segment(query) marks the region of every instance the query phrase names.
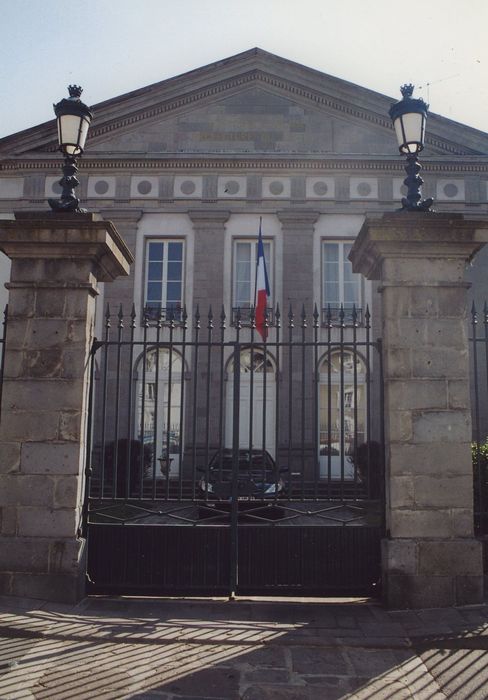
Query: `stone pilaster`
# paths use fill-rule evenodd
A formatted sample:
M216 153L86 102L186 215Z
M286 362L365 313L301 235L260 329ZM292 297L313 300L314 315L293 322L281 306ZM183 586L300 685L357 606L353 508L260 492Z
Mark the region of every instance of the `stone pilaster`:
M136 249L138 223L143 213L141 209L113 209L111 208L100 212L105 219L113 223L121 237L133 256L135 257ZM116 283L105 287L103 295L104 308L108 303L112 313L116 313L121 303L126 317L130 314L131 309L134 298L134 267L132 267L129 276L118 279ZM137 312L139 315L140 311L138 308ZM99 311L103 313L103 309Z
M370 279L379 280L382 297L382 332L384 356L386 459L386 537L383 542L382 564L385 599L389 607L435 607L481 602L483 591L481 544L473 537L473 479L470 444L471 436L468 342L466 321L467 285L463 279L466 262L488 241L487 222L467 221L460 215L403 212L365 221L351 253L353 269Z
M293 306L295 314L301 314L302 304L308 305L307 311L310 315L314 300L313 285L313 242L314 226L319 216L318 212L308 210L291 209L276 212L281 223L283 234L283 280L286 280L287 297L283 299L283 311L287 313L289 305Z
M97 283L111 281L121 275L127 275L132 256L113 225L92 214L70 215L28 212L16 215L16 221L0 221L0 249L12 259L9 307L0 431L0 592L4 595L23 596L69 602L76 601L84 592L85 544L80 531L85 468L89 354L92 341Z
M194 247L194 264L193 295L195 306L199 304L201 314L205 317L211 304L215 316L219 314L224 297L223 286L223 271L222 260L218 257L224 249L225 225L230 216L230 212L217 210L193 210L188 212L195 232Z

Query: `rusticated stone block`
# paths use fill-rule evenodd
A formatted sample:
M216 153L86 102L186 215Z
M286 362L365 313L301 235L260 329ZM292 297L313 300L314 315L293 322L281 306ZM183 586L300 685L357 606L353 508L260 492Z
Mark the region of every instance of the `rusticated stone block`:
M385 356L384 371L385 369L385 379L408 378L412 376L412 353L411 349L399 348L389 348L389 352Z
M391 320L388 327L388 343L390 349L395 347L414 348L420 345L425 345L427 341L428 329L429 321L425 319L397 318L397 321Z
M78 538L79 539L61 539L51 540L49 546L49 572L60 574L75 574L83 563L86 555L86 540Z
M19 474L10 474L2 476L2 488L0 491L0 505L8 505L12 506L21 505L36 505L50 507L54 504L54 480L50 477L38 475L34 476Z
M10 506L0 507L0 533L2 536L15 535L17 528L17 508Z
M36 305L37 295L38 291L34 288L26 288L24 289L16 289L15 294L11 294L9 300L8 317L9 315L9 326L17 317L30 318L34 316Z
M454 606L456 602L454 578L449 576L422 576L406 574L389 573L385 574L385 598L388 609L414 609L448 607Z
M55 407L59 410L76 410L79 406L84 384L81 379L75 380L46 380L42 382L42 397L39 396L41 392L39 382L35 382L31 379L19 380L15 382L6 382L3 393L3 405L8 406L9 410L29 410L34 406L38 405L41 399L43 407Z
M68 295L66 290L43 288L37 289L35 310L37 317L60 318L65 315L65 308ZM67 317L71 317L70 313Z
M413 351L412 356L412 367L413 377L418 378L458 378L463 379L468 377L468 349L462 350L458 348L441 347L443 348L431 347L433 348L418 348Z
M383 539L381 543L383 568L392 573L413 574L417 574L417 542L409 539Z
M455 587L456 605L460 606L467 605L482 604L484 601L484 579L482 575L476 575L474 576L457 576L455 580Z
M22 442L27 439L34 441L39 441L44 440L49 441L58 439L58 418L55 413L46 411L42 412L12 411L6 411L2 417L2 421L0 425L0 435L2 438L6 437L9 442L14 441Z
M452 537L472 537L474 529L473 516L473 512L472 507L464 508L455 507L450 509L449 513L450 521L450 532Z
M440 445L444 442L460 442L465 443L471 434L471 419L470 415L467 411L453 410L448 410L444 411L428 411L420 412L412 417L413 443L437 443Z
M413 478L412 489L416 506L422 508L448 508L455 507L468 509L472 507L473 501L473 478L471 474L457 476L453 475L439 476L420 475Z
M4 474L18 471L20 467L20 461L21 447L20 442L2 442L0 445L0 473Z
M54 497L54 505L57 507L71 507L76 508L81 499L81 481L78 477L74 475L72 476L59 477L56 482Z
M426 343L434 347L441 347L458 348L462 350L466 348L467 344L466 324L464 318L437 318L428 320L426 332Z
M389 387L389 408L401 410L414 409L447 408L447 398L448 400L446 381L443 379L432 379L430 380L390 380Z
M470 445L469 441L463 443L450 443L448 449L441 445L428 443L420 444L391 444L389 448L390 462L390 474L398 474L411 473L415 475L435 475L441 472L443 475L465 473L471 468Z
M84 594L84 579L79 575L56 574L50 573L13 573L10 578L10 587L8 595L66 603L77 603Z
M413 476L409 475L403 476L390 476L389 490L391 503L395 503L395 507L399 508L408 507L412 507L415 505Z
M411 297L411 289L404 287L396 287L394 288L384 288L382 291L382 317L384 322L387 319L392 319L395 321L399 318L410 316L410 310L412 306Z
M421 538L427 535L430 537L451 537L451 523L449 510L415 509L401 509L393 507L387 520L389 525L390 531L392 537L406 538Z
M84 414L74 411L63 411L59 417L59 428L58 439L62 440L78 442L83 438L84 434L83 430L85 425L84 419Z
M60 509L22 506L18 508L18 532L20 536L47 537L61 538L64 537L76 537L79 520L78 511L72 508Z
M9 571L26 572L47 572L50 543L48 539L39 537L34 539L22 537L13 537L3 536L0 551L0 570L5 572Z
M459 287L447 287L439 288L438 293L438 315L442 318L462 318L466 317L467 305L466 287L463 286Z
M409 316L416 318L427 318L432 319L438 317L437 293L437 289L429 287L419 286L421 287L413 287L409 289L409 297L410 301Z
M22 444L21 459L21 469L24 474L58 474L67 475L72 474L77 476L80 472L80 451L79 447L76 443L58 442L43 443L41 442L31 442Z
M63 364L63 347L60 345L51 347L45 349L37 349L25 350L22 354L22 377L40 379L49 378L56 378L61 376Z
M449 407L453 409L463 409L469 411L471 407L470 396L470 388L468 382L461 380L451 380L447 382L448 402Z
M428 576L482 576L483 567L482 562L482 548L481 543L473 538L460 539L462 540L440 541L419 540L418 545L418 574Z
M441 280L445 283L451 283L455 284L461 281L463 278L465 263L461 258L457 260L428 257L421 258L419 257L412 258L407 255L388 258L384 259L383 273L384 277L403 283L414 285L423 286L431 280Z
M412 436L412 416L411 412L394 410L390 409L388 417L388 429L389 439L393 442L406 442L411 440Z

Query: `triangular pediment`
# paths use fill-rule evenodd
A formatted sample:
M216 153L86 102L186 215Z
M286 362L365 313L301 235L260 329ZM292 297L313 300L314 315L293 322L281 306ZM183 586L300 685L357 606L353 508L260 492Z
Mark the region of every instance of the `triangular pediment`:
M390 156L396 153L396 143L388 113L392 99L374 92L270 54L258 48L93 106L95 117L89 136L89 152L93 154L235 153L281 153ZM435 115L429 116L425 155L482 155L488 153L488 135ZM26 156L56 151L56 130L53 121L0 140L0 155Z

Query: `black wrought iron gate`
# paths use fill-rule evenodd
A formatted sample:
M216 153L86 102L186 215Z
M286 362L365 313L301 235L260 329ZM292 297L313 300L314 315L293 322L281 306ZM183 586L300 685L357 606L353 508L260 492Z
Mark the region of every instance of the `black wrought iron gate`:
M223 311L216 320L210 311L202 322L198 311L190 321L183 310L147 310L139 324L134 312L125 320L121 309L114 319L107 308L104 339L93 344L89 438L84 525L88 540L88 592L154 595L346 595L375 593L380 576L380 544L383 516L383 427L381 343L373 340L369 313L356 309L327 309L295 317L291 309L283 321L278 308L269 312L264 339L255 328L253 310L233 310L229 320Z

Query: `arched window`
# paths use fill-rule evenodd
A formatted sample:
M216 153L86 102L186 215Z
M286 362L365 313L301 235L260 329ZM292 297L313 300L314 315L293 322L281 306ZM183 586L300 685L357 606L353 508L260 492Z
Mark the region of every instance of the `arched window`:
M323 358L319 367L319 450L320 474L322 478L341 479L354 479L354 466L350 457L354 455L354 449L366 441L366 367L364 361L358 354L348 350L335 351Z
M240 375L239 428L239 448L261 449L265 447L274 457L275 451L275 427L276 407L275 365L270 353L265 355L263 349L258 347L247 347L240 351L239 361ZM225 446L230 448L233 444L234 383L234 356L227 363L225 439Z
M182 400L182 359L179 353L173 349L163 347L150 349L140 360L138 368L136 397L137 403L135 433L136 439L142 439L145 445L150 445L157 464L156 476L160 478L177 476L179 472L179 461L181 440Z

